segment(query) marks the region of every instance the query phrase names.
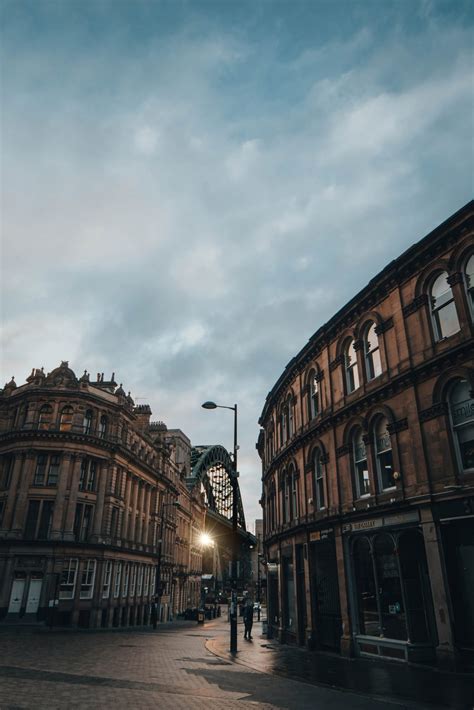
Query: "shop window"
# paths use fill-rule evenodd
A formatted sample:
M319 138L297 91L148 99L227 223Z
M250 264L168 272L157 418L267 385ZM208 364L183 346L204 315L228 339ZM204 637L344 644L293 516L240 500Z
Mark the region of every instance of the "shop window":
M359 388L359 378L357 364L357 355L354 346L354 340L350 340L346 345L344 352L344 362L345 380L346 394L349 394Z
M105 599L109 598L110 594L111 581L112 575L112 561L109 560L105 562L104 569L103 583L102 590L102 598Z
M66 406L61 411L59 427L60 431L70 431L72 427L73 415L73 408L70 406Z
M449 397L449 405L453 434L458 461L461 470L466 471L474 470L474 400L472 397L471 387L467 380L459 380L452 388Z
M375 537L374 552L376 565L381 621L381 635L389 638L407 640L407 628L398 562L398 553L395 549L393 538L387 534L382 534Z
M115 567L114 584L114 595L113 593L114 598L118 598L120 594L121 578L122 570L122 566L121 562L117 562Z
M74 597L75 586L76 582L78 565L78 559L71 558L64 560L59 593L59 599L73 599Z
M431 593L423 537L419 531L410 530L402 534L399 539L399 555L405 595L410 642L427 642L430 637L430 625L432 621L429 616L432 608Z
M394 487L393 472L393 462L391 440L388 430L388 422L386 418L382 418L377 421L374 431L374 446L379 490L383 491Z
M314 456L314 482L316 506L317 511L325 508L324 476L324 465L322 462L322 454L320 449L317 449Z
M80 476L79 483L79 490L84 491L91 492L95 490L96 478L96 467L97 469L96 461L93 459L83 458L81 464Z
M53 409L51 405L46 404L42 406L39 412L38 428L41 430L48 430L50 427L52 419Z
M74 532L76 541L84 542L88 539L92 522L93 512L93 506L88 504L78 503L76 507L74 526Z
M364 442L362 430L358 429L354 434L352 440L352 446L353 464L355 484L356 497L360 498L370 494L370 482L367 461L367 456L365 442Z
M379 344L376 332L376 327L375 323L371 323L367 328L363 339L366 376L367 380L369 381L379 376L382 372Z
M431 314L434 332L435 340L438 341L448 337L459 331L460 328L453 294L450 286L447 281L448 277L447 272L442 272L436 278L432 285L430 292Z
M380 636L380 624L378 608L375 577L369 540L363 537L356 540L353 553L358 603L358 611L359 633L370 636Z
M474 254L469 257L467 261L464 272L465 285L469 307L470 305L471 316L474 320Z
M95 578L96 568L96 560L85 560L83 564L80 589L80 599L91 599L93 596Z
M89 409L84 413L83 422L83 432L88 435L91 434L92 430L93 416L93 411Z

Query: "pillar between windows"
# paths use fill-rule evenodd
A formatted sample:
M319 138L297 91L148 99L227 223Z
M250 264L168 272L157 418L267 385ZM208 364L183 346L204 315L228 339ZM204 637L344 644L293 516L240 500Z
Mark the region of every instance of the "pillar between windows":
M23 468L13 519L11 530L7 536L13 538L21 538L23 533L23 528L26 512L26 505L34 467L36 455L34 451L26 451L25 462Z
M60 472L56 497L54 503L53 515L50 538L56 540L61 539L63 535L63 529L65 509L66 493L67 484L72 474L72 470L74 462L74 455L70 453L63 453L61 457Z
M0 532L1 537L7 536L11 526L15 505L16 493L20 478L20 473L24 464L25 455L23 454L16 453L13 468L11 481L6 503L3 521L2 529Z
M66 520L63 538L65 540L74 541L75 537L74 532L74 524L77 501L80 477L82 462L85 457L81 455L75 455L75 460L73 461L71 483L69 494L69 498L67 507Z
M99 473L99 483L94 516L93 533L91 539L92 542L98 542L101 536L104 511L104 504L107 481L112 479L112 475L113 465L104 461L100 462Z

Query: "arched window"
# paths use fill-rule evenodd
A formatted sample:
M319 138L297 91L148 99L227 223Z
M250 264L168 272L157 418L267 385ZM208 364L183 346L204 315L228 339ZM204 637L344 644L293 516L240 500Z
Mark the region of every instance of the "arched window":
M92 410L88 409L85 413L83 419L83 430L84 434L90 434L92 430L93 413Z
M288 435L290 439L294 433L294 414L293 409L292 398L289 394L286 407L288 419Z
M51 422L53 410L52 406L48 404L44 404L41 408L39 412L38 428L44 430L49 429Z
M353 462L356 496L359 498L370 494L370 482L367 463L367 455L362 430L358 428L353 436Z
M310 421L319 415L320 409L320 393L318 372L316 370L312 370L309 377L308 406L308 415Z
M374 429L374 446L379 490L385 490L394 487L393 472L393 462L391 440L388 430L388 422L386 418L380 418L377 422Z
M459 380L453 387L449 396L449 406L455 444L458 459L461 470L465 471L474 469L474 400L471 394L470 386L467 380Z
M364 352L366 375L368 381L372 380L380 375L382 371L379 346L375 323L371 323L365 332L365 336L363 340L364 344Z
M60 431L70 431L72 427L73 413L73 408L70 406L65 406L61 411L59 427Z
M437 341L450 336L459 331L459 323L453 295L451 288L447 280L448 276L447 272L442 272L437 277L433 283L430 291L431 309L431 313L435 337Z
M317 449L314 456L314 484L316 504L316 509L321 510L325 508L324 474L324 465L322 462L322 453L320 449Z
M108 423L108 419L106 415L102 415L100 419L99 428L99 436L100 438L104 438L106 436Z
M344 363L345 375L346 393L348 394L359 388L359 378L357 366L357 357L354 345L354 340L350 340L347 344L344 350Z
M468 300L471 311L471 316L474 320L474 254L468 258L464 272L465 284L467 295Z
M281 411L280 418L280 441L281 445L285 444L287 440L288 436L287 419L287 415L284 406Z
M290 519L295 520L298 516L298 507L297 484L297 480L295 468L291 468L289 476L289 485L291 493L290 504Z

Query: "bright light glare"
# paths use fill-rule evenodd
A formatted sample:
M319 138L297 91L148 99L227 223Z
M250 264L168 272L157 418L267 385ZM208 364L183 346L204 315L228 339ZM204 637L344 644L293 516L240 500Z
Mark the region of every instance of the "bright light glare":
M201 533L200 538L200 542L202 546L206 546L206 547L214 545L214 541L208 533Z

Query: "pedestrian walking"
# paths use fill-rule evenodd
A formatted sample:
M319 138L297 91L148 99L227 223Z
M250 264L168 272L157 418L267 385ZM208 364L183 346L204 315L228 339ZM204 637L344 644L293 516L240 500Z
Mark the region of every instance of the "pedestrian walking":
M248 640L253 639L251 634L253 623L253 616L254 612L252 600L247 600L247 603L244 609L243 615L245 631L244 634L244 638Z
M157 629L158 611L157 603L155 599L151 602L150 613L150 617L153 628L155 630Z

